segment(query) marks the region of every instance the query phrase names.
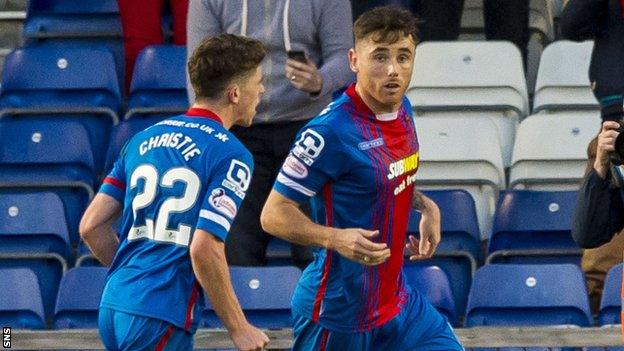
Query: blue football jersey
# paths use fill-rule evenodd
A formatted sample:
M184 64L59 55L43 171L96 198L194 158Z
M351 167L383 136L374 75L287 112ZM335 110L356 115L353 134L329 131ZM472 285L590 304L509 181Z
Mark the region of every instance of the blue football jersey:
M223 127L218 116L205 109L190 109L186 114L162 121L135 135L124 147L113 169L104 182L100 190L124 204L120 236L120 244L110 269L100 306L167 321L190 332L195 331L205 304L204 295L192 269L189 248L195 229L203 229L224 241L249 186L253 169L253 159L248 150L228 131Z
M410 103L405 98L396 118L388 121L379 120L360 98L352 85L343 95L302 129L274 184L274 189L294 201L301 202L311 200L313 220L317 223L337 228L362 228L381 232L373 241L386 243L391 250L391 257L383 264L373 267L365 266L347 259L332 251L317 248L314 261L304 272L293 297L293 311L334 331L349 332L363 332L382 325L397 315L405 305L411 291L405 282L402 272L403 256L416 172L419 164L419 148Z

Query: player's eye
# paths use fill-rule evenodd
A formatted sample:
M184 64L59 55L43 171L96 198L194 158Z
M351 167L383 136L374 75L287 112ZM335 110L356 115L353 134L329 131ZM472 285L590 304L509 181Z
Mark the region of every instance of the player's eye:
M381 62L385 62L387 59L387 55L383 54L378 54L374 56L375 61Z

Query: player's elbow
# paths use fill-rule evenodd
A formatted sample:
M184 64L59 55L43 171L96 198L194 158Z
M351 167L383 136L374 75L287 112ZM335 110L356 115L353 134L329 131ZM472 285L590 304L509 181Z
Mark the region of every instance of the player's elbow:
M79 224L79 234L81 239L86 242L92 238L96 230L96 225L94 220L91 216L87 215L83 216Z
M274 205L267 202L264 207L261 214L260 219L261 226L264 231L271 234L275 234L277 230L276 215L274 215Z
M222 241L211 234L202 230L197 230L194 235L190 247L190 257L194 266L202 265L206 260L217 259L224 257L224 245Z

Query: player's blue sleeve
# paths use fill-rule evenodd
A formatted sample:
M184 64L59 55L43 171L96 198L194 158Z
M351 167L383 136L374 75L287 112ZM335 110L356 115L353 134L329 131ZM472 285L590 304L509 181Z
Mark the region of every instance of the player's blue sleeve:
M341 141L330 127L326 125L308 125L299 133L294 144L279 173L273 188L281 194L290 199L299 203L306 201L313 196L328 182L339 178L345 168L345 149Z
M104 180L102 185L99 190L99 192L104 193L114 198L118 201L123 204L125 195L126 185L126 181L124 161L124 156L125 152L122 151L121 155L115 163L112 170Z
M414 118L412 105L411 103L407 97L404 97L403 100L403 106L409 117Z
M253 158L249 152L241 146L235 152L231 152L208 168L209 180L206 195L202 202L198 221L196 227L212 234L224 241L250 185L251 179L253 172Z

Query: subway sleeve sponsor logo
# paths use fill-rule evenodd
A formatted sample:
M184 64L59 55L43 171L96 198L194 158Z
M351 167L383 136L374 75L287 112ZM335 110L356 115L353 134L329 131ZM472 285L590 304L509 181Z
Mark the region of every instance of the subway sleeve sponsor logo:
M389 171L387 176L388 180L391 180L413 171L417 169L419 164L419 152L410 155L398 161L391 163L388 168Z

